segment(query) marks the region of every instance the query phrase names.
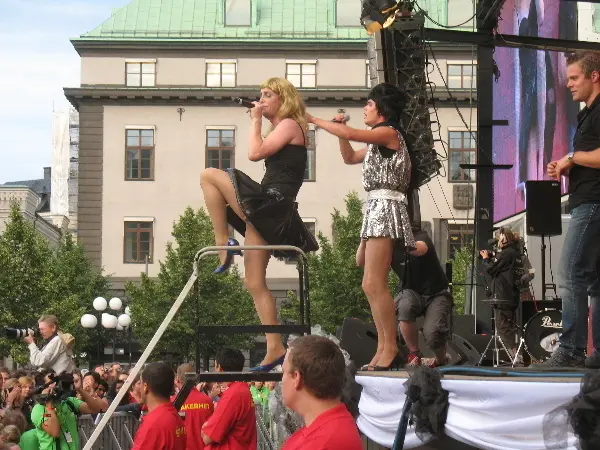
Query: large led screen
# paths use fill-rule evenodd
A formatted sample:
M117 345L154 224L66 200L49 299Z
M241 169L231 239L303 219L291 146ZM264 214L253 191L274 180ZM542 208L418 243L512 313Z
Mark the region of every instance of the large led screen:
M525 180L544 180L546 165L552 160L558 159L570 151L576 126L576 116L580 105L574 103L567 87L565 54L551 51L540 51L530 48L514 48L497 47L494 55L500 74L498 82L494 84L493 116L495 120L509 120L509 126L495 126L493 130L493 161L497 164L514 164L511 170L494 171L494 222L499 221L525 210ZM501 34L577 40L576 16L576 3L554 0L506 0L501 15L499 30Z

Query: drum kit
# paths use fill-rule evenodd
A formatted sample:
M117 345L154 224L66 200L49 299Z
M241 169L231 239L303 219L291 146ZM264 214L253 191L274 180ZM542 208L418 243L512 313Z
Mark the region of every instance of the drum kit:
M479 364L480 366L492 343L494 342L492 363L495 368L501 364L500 351L504 350L511 360L510 363L514 368L519 360L519 356L522 350L528 354L531 360L531 364L540 363L548 359L557 349L559 345L559 339L562 332L562 312L557 309L545 309L534 314L520 331L520 341L516 353L514 354L508 350L505 344L500 337L496 325L496 314L498 309L505 305L508 306L510 302L493 298L484 300L484 302L490 305L493 311L494 333L491 338L481 357Z

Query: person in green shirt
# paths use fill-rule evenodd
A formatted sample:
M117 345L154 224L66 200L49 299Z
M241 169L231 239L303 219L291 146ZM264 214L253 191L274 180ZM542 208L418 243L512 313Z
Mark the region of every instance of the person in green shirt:
M271 391L265 386L264 382L260 381L256 381L250 388L251 394L253 398L254 403L260 406L264 409L268 408L268 402Z
M31 413L31 419L35 428L40 450L80 450L77 422L78 414L95 414L103 411L105 404L99 399L94 397L79 386L75 386L77 393L81 396L82 400L75 397L70 397L63 401L57 402L49 400L44 404L35 405ZM55 383L44 390L43 394L50 394L55 388Z

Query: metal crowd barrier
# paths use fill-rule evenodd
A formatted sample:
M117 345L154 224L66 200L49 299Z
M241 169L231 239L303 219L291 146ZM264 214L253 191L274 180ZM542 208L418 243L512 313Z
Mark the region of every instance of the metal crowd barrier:
M114 412L96 441L92 445L93 450L130 450L133 446L133 439L139 425L139 421L134 414L123 412ZM96 426L102 418L103 414L98 414L95 418L91 415L83 415L79 417L78 422L80 442L80 449L86 445Z

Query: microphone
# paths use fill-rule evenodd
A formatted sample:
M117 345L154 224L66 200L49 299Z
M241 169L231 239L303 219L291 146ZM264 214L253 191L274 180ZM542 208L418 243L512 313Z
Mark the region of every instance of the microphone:
M235 103L241 106L248 108L253 108L256 106L251 102L238 97L233 97L232 100Z
M343 118L343 122L341 121L333 120L332 118L331 122L338 123L345 123L349 121L350 119L350 115L347 113L345 113Z

